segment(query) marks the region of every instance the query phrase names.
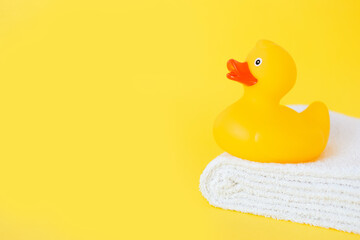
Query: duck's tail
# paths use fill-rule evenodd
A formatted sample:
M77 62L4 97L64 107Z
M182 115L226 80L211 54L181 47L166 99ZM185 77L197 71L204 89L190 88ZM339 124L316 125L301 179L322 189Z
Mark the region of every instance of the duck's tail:
M316 101L309 105L309 107L302 112L301 113L302 116L309 121L311 121L316 127L320 127L322 130L325 136L324 136L326 140L328 139L330 130L330 122L329 111L325 104L319 101Z

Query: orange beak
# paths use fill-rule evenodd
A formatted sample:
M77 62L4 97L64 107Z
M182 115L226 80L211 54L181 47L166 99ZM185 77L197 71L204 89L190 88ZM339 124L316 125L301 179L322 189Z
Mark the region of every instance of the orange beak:
M233 59L230 59L227 63L227 68L231 72L227 73L227 78L244 84L248 86L251 86L257 83L257 79L252 75L249 69L248 64L247 62L239 62Z

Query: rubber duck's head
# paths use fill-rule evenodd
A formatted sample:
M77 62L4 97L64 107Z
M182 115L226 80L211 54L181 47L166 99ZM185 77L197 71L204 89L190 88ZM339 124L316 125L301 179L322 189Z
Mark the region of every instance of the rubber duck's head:
M296 79L296 66L294 61L292 58L284 49L270 41L266 40L260 40L248 55L245 62L239 62L232 59L228 61L227 65L229 72L227 75L228 78L244 84L245 88L245 91L265 98L271 98L279 100L294 86Z

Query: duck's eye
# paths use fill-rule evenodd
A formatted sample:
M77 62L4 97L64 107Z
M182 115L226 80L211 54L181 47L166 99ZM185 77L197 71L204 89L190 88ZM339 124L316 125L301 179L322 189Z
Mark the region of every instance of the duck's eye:
M262 59L261 58L257 58L254 63L256 65L254 66L258 66L261 65L262 61Z

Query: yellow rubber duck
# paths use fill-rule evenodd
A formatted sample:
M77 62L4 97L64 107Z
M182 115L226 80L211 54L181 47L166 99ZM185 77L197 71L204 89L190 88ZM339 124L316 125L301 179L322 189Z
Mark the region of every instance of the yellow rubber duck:
M296 79L296 68L294 60L284 49L268 40L260 40L246 58L246 62L242 63L232 59L227 62L228 71L227 78L244 84L244 93L241 99L230 106L217 117L214 127L214 137L219 146L228 153L243 159L260 162L293 163L314 161L322 153L326 146L329 137L330 125L329 113L326 105L321 102L314 102L307 109L300 113L279 103L282 97L294 86Z

